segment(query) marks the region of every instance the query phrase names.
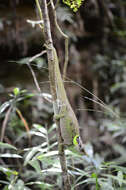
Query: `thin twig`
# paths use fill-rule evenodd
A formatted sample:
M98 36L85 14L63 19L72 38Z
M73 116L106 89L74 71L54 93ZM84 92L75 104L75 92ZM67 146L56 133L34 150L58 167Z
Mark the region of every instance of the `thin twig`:
M42 20L43 19L41 9L39 2L39 0L34 0L36 1L36 5L39 12L40 20Z
M84 97L84 98L89 100L101 106L102 107L106 110L107 110L111 113L117 118L119 118L119 115L118 115L110 108L106 105L99 102L93 99L88 97Z
M23 116L20 110L16 108L16 111L24 125L27 132L28 137L29 141L29 145L31 145L31 136L29 132L30 130L28 124L26 120Z
M56 27L59 32L65 39L65 59L63 71L63 81L64 79L65 78L67 69L69 57L69 53L68 49L69 43L69 39L68 35L65 34L60 27L57 21L57 19L55 7L53 1L54 0L50 0L52 9L53 11L54 19Z
M38 82L34 71L33 70L30 64L27 64L27 65L29 68L33 77L34 82L37 89L40 94L41 92L41 90Z
M43 21L42 20L38 20L34 21L34 20L27 19L26 21L28 21L26 22L32 25L32 27L35 27L36 24L40 24L38 25L43 24Z
M12 108L12 106L10 106L6 113L2 126L1 135L0 141L2 142L3 141L6 128L8 120L9 120L9 118Z
M103 111L92 109L90 109L86 108L88 109L84 108L78 108L75 110L82 111L86 111L93 112L104 113L105 115L105 112Z
M37 54L29 59L29 63L33 61L37 58L41 56L46 53L46 50L43 51Z
M119 115L115 112L109 107L97 96L91 92L86 88L80 84L67 77L66 78L71 81L68 82L70 82L80 87L80 88L88 93L94 97L95 97L95 100L91 98L85 97L84 98L96 103L97 104L104 108L104 109L109 111L111 113L117 118L120 118L120 115Z
M36 56L31 57L28 62L27 65L29 68L33 77L34 82L37 89L40 94L41 94L41 90L37 79L35 73L30 64L30 62L34 61L35 59L41 56L47 52L45 51L44 51L40 52L41 53L34 55Z

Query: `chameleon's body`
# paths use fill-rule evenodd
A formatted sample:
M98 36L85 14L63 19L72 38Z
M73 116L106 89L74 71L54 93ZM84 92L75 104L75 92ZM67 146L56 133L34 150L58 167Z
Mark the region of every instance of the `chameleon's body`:
M55 117L59 118L60 122L61 133L64 145L68 146L69 147L78 146L78 143L76 138L79 138L79 125L74 112L68 100L64 86L60 71L59 66L59 64L57 54L55 49L54 49L55 67L55 82L57 94L57 99L59 103L59 114ZM79 145L80 147L80 144ZM77 148L78 150L78 147Z

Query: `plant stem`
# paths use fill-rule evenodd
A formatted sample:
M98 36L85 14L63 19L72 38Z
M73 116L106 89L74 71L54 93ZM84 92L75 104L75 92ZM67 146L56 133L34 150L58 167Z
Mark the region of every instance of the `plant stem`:
M6 113L4 120L2 124L1 134L0 141L2 142L3 141L6 128L8 120L9 120L10 112L11 114L12 107L10 106Z
M64 37L65 41L65 59L63 71L63 80L64 80L66 76L68 63L69 57L69 53L68 49L69 45L69 39L68 35L65 34L60 27L57 21L57 19L55 7L53 1L54 0L50 0L52 9L53 11L53 13L55 25L60 34Z
M50 86L53 99L54 114L56 114L58 113L57 96L56 91L55 78L55 74L54 70L55 66L55 59L53 51L53 43L51 33L50 23L47 6L47 2L46 0L42 0L42 6L41 4L43 20L44 24L44 34L47 51L48 62L49 74ZM61 131L59 126L59 121L56 121L57 126L58 142L58 146L60 162L62 171L63 187L64 190L70 190L71 188L67 171L66 160L64 149L63 140L62 141Z

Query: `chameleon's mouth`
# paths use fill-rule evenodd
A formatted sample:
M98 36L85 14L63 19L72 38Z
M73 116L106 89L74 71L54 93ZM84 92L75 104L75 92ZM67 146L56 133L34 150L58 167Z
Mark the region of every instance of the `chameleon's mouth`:
M86 154L85 149L84 151L84 147L80 136L79 135L76 139L76 140L78 143L78 147L80 152Z
M76 141L77 141L80 148L81 148L80 136L79 135L76 139Z
M83 152L84 152L81 139L79 135L76 140L77 140L79 148L80 151Z

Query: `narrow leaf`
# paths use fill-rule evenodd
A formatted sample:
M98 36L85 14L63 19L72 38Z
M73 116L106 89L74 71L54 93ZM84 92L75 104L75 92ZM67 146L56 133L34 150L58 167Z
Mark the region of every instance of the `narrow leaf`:
M118 171L117 178L118 176L118 182L121 188L123 181L123 175L122 171Z
M33 124L33 127L40 131L41 133L46 134L47 134L47 130L42 126L38 124Z
M14 87L13 92L15 96L19 95L20 91L20 89L19 88L15 88Z
M12 145L11 145L7 143L0 142L0 148L4 148L17 150L17 148Z
M47 153L45 153L43 154L38 156L37 159L41 160L46 157L55 156L59 155L58 154L58 151L51 151Z
M16 171L10 170L12 169L6 168L1 166L0 169L0 171L8 175L13 174L14 175L18 175L18 172Z
M22 156L15 154L6 153L4 154L0 154L0 157L7 158L22 158Z
M8 101L4 103L0 106L0 113L1 115L10 104L10 102Z

